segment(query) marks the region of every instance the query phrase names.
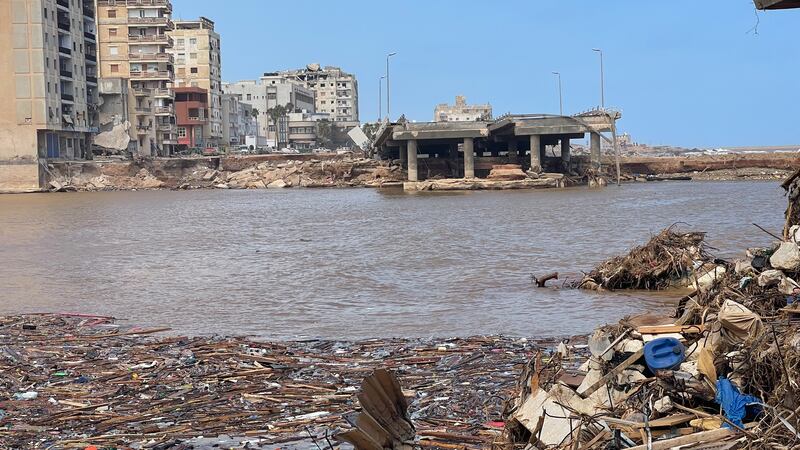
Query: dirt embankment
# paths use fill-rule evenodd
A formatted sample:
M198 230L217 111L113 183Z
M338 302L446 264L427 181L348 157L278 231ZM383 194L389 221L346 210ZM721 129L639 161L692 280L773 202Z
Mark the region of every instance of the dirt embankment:
M622 174L639 175L676 175L681 174L690 176L694 179L713 180L764 179L782 179L788 172L800 167L800 155L793 153L762 153L758 154L743 154L666 157L621 157L620 162ZM613 160L607 162L613 165Z
M52 163L48 167L48 180L52 190L76 190L80 191L154 189L192 189L207 188L230 189L255 189L293 187L341 187L378 186L388 182L402 181L404 177L400 167L387 162L345 156L285 155L261 155L245 157L151 159L134 161L97 161Z

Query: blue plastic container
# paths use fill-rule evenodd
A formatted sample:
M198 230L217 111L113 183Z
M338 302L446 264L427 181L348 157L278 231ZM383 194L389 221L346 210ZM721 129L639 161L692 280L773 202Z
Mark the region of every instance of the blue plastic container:
M685 347L678 339L670 337L656 339L645 344L644 349L644 354L646 363L651 372L655 373L658 370L676 370L685 359Z

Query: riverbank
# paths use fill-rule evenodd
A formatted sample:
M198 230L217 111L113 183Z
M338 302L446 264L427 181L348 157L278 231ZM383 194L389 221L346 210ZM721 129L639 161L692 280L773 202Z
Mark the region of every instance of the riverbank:
M250 448L271 448L304 444L306 449L316 441L325 447L335 432L351 428L343 415L356 409L356 395L363 379L377 368L389 368L402 378L405 395L411 406L418 435L436 444L437 440L464 448L485 448L502 432L504 407L515 391L518 374L537 351L553 351L559 339L532 340L492 336L452 339L389 339L346 342L318 340L294 342L266 342L240 337L153 337L165 328L145 329L126 326L108 317L55 314L0 317L0 387L9 394L0 396L0 448L84 448L90 444L101 447L148 448L184 440L204 449L221 442L252 441ZM572 345L584 342L581 338L572 338Z
M332 187L377 187L402 184L406 179L406 174L399 161L381 161L345 155L250 155L244 156L160 158L131 161L115 159L90 161L68 161L52 162L47 165L46 175L49 191L93 191L171 189L255 189L301 187L315 188ZM624 157L620 159L621 174L628 180L650 177L667 178L690 177L694 180L734 181L747 180L776 180L787 176L793 168L800 166L800 158L794 154L775 153L771 154L756 154L682 157ZM422 190L428 189L431 183L447 184L442 176L429 178L420 185ZM607 156L603 162L606 167L613 168L615 160ZM476 184L472 183L463 189L476 189ZM540 188L541 179L530 183ZM456 182L451 188L459 188Z

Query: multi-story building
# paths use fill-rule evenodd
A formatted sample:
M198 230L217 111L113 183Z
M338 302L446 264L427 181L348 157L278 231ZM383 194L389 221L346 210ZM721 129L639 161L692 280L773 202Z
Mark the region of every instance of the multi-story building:
M492 108L490 104L468 105L464 96L458 95L454 105L444 104L437 105L434 112L434 122L470 121L491 120L492 116Z
M170 51L174 57L175 65L175 87L198 87L206 90L208 94L208 103L209 113L204 132L206 146L215 147L220 145L223 141L223 131L222 103L220 35L214 31L214 22L201 16L198 20L186 21L176 21L174 30L167 33L173 38L174 46Z
M173 153L177 140L174 111L174 95L171 89L174 78L174 59L169 51L174 44L168 33L175 27L171 20L172 6L170 0L97 0L97 14L99 33L99 60L101 77L127 79L129 84L129 117L133 119L129 132L134 148L139 154L168 156Z
M274 124L270 112L276 106L284 107L289 106L287 113L298 112L315 112L314 92L300 84L276 73L266 73L258 80L249 80L223 84L223 91L228 94L236 95L240 102L249 104L258 111L259 134L267 138L268 145L279 147L288 145L288 120L279 120Z
M210 138L205 134L209 121L209 110L208 93L205 89L197 87L174 87L178 140L178 144L190 148L197 147L201 148L210 147L206 141Z
M358 99L358 84L354 75L344 72L341 68L329 66L321 68L319 64L314 63L307 66L303 69L280 72L281 75L289 79L300 83L315 92L315 111L319 113L328 113L333 122L348 122L358 124L359 120Z
M82 159L90 154L91 134L97 131L97 107L98 99L95 44L95 10L91 0L36 0L16 1L2 0L0 4L0 68L0 98L4 102L0 112L0 190L7 191L37 190L43 188L45 166L39 163L49 159Z

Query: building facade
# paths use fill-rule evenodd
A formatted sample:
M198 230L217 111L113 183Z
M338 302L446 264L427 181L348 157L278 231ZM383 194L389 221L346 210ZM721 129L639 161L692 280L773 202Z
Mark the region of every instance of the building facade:
M42 189L44 182L44 166L39 163L48 159L79 159L90 157L91 136L97 129L97 105L98 101L95 10L92 0L43 0L9 1L0 1L0 77L0 97L4 102L4 107L0 109L0 190L17 192Z
M173 45L172 38L167 34L175 27L171 20L172 6L170 0L97 0L97 15L99 34L99 61L101 78L121 78L129 81L129 116L132 120L129 132L135 151L141 155L154 156L167 156L172 154L177 143L174 108L174 97L171 87L174 80L174 59L170 51Z
M291 106L286 113L299 112L313 113L315 107L314 92L300 84L276 73L267 73L258 80L248 80L223 84L223 93L236 95L240 102L249 104L258 111L257 119L259 126L259 134L266 137L268 145L275 147L288 146L288 122L284 115L275 124L269 111L278 106L282 107Z
M467 104L465 96L456 96L455 105L443 104L437 105L434 112L434 122L476 121L492 119L492 108L490 104L483 104L471 105Z
M209 117L209 94L205 89L197 87L174 87L176 111L176 116L178 140L178 145L187 148L203 148L210 147L207 142L210 138L206 133L208 129Z
M207 90L209 114L203 133L205 137L205 145L211 147L217 147L223 144L223 123L221 73L221 42L220 35L214 31L214 22L201 16L198 20L186 21L176 21L174 30L168 32L174 43L174 47L169 50L174 57L175 65L175 87L195 87Z
M279 72L282 76L301 84L315 93L315 112L322 113L328 113L331 120L335 122L342 122L359 123L358 97L358 84L355 76L345 72L339 67L327 66L323 68L317 63L307 65L304 69Z

